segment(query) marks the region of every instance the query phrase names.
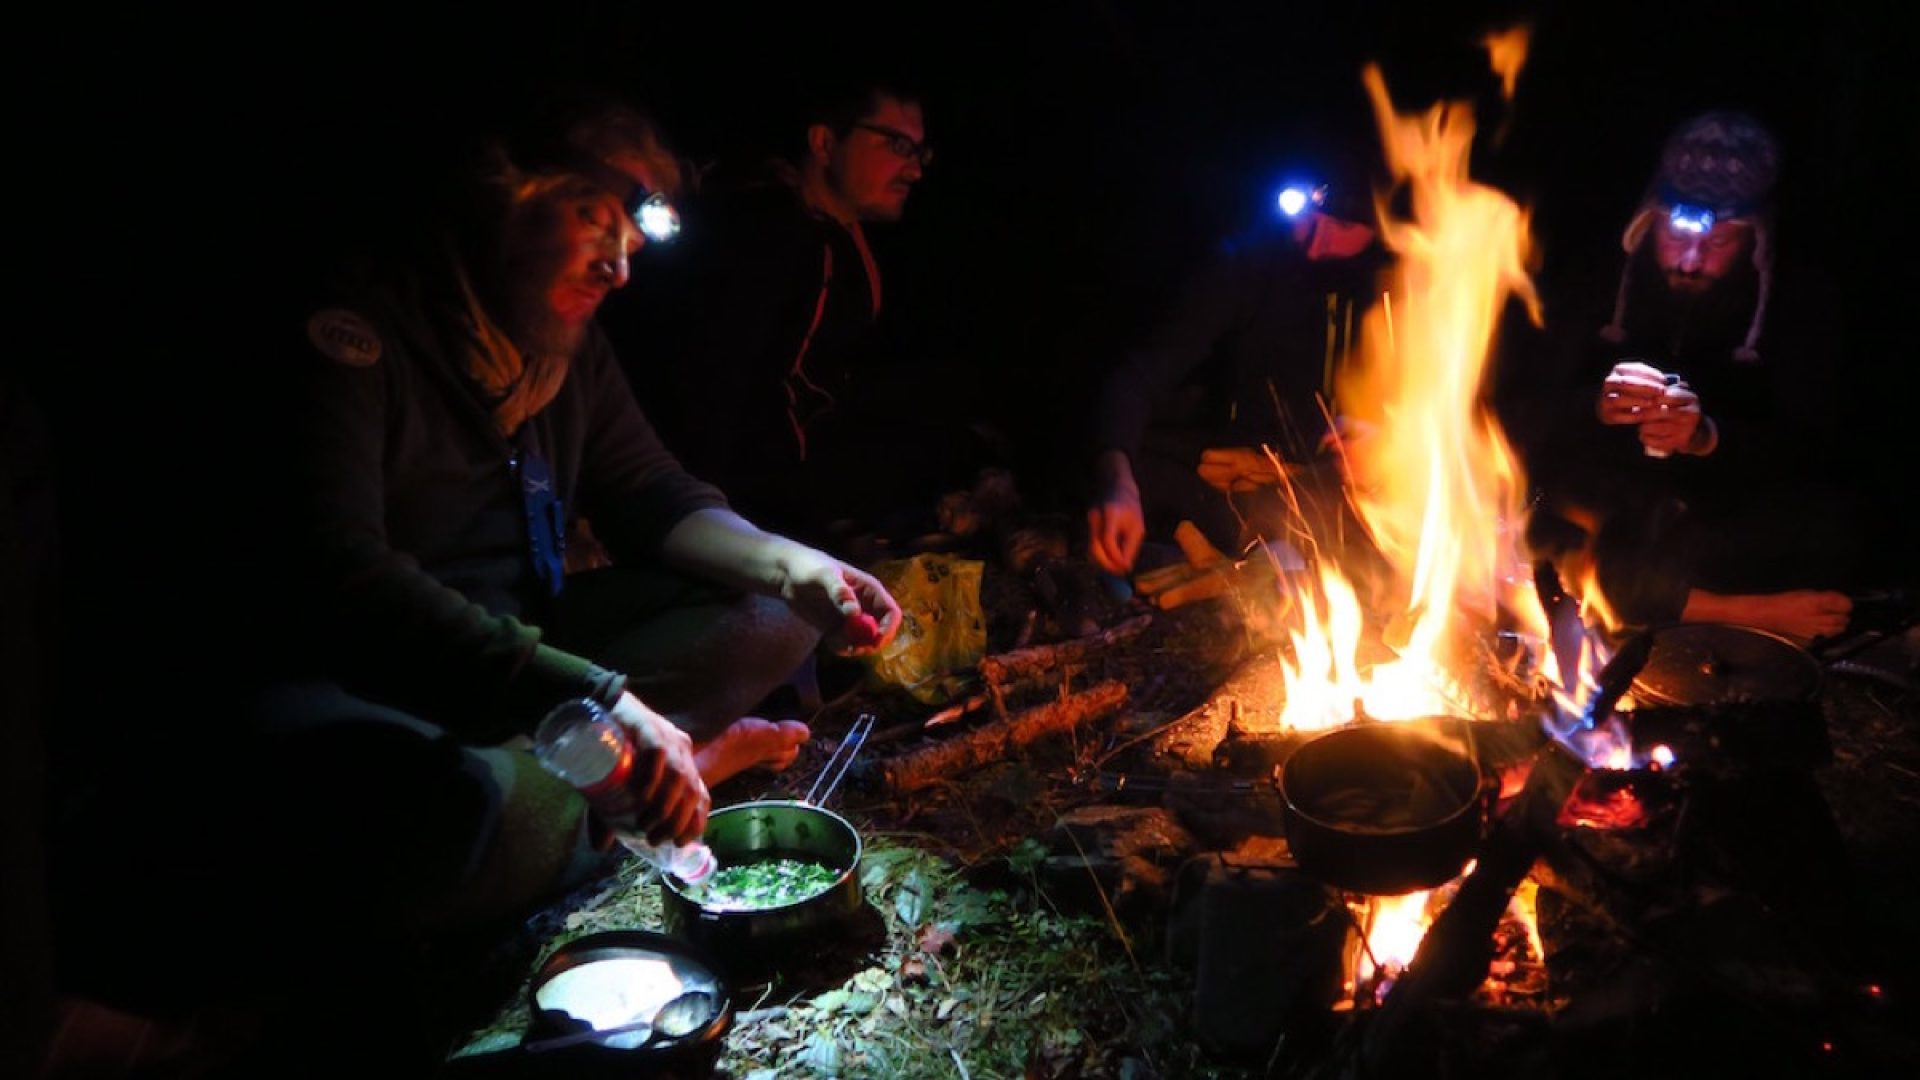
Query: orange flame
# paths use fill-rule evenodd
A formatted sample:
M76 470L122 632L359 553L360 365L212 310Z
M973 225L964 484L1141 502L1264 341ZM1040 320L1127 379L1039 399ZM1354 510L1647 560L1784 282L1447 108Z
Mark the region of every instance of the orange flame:
M1358 983L1364 986L1377 974L1393 976L1404 970L1413 960L1433 916L1429 912L1430 891L1421 891L1399 896L1372 897L1365 926L1366 944L1357 964Z
M1501 77L1504 98L1511 100L1514 96L1520 71L1523 66L1530 39L1530 31L1525 26L1490 33L1481 40L1488 52L1491 68Z
M1459 711L1449 674L1469 658L1449 655L1457 617L1492 623L1501 611L1522 618L1537 641L1547 638L1547 621L1520 557L1515 525L1524 520L1523 477L1498 424L1481 402L1481 387L1497 326L1509 299L1518 296L1537 325L1540 303L1526 268L1530 254L1529 215L1503 193L1470 180L1468 165L1476 124L1466 104L1449 102L1409 116L1395 113L1381 71L1370 64L1364 74L1396 188L1404 189L1407 217L1396 217L1384 195L1377 206L1383 240L1398 258L1380 301L1365 315L1360 351L1336 382L1338 410L1365 433L1340 445L1355 509L1397 579L1386 636L1393 658L1364 670L1358 659L1364 617L1353 587L1327 562L1293 606L1301 620L1292 637L1294 662L1284 668L1287 698L1280 719L1287 728L1312 729L1348 722L1359 712L1383 720ZM1367 900L1364 951L1356 968L1357 986L1394 974L1411 962L1429 924L1434 893ZM1491 60L1511 97L1526 53L1527 32L1521 28L1485 39ZM1589 654L1576 672L1561 673L1574 693L1591 682L1598 662ZM1514 906L1539 952L1530 893Z
M1511 524L1523 519L1520 470L1497 424L1478 399L1498 320L1510 295L1521 296L1537 323L1539 302L1525 267L1529 249L1527 215L1506 195L1468 179L1468 159L1475 128L1470 110L1462 103L1441 104L1420 115L1396 115L1377 66L1364 72L1395 181L1406 188L1412 216L1396 219L1382 199L1379 209L1383 239L1398 257L1387 293L1365 316L1360 353L1337 381L1341 413L1372 423L1370 433L1343 446L1357 511L1399 580L1401 614L1388 621L1394 659L1361 675L1355 655L1361 623L1352 587L1324 566L1315 598L1303 598L1282 724L1312 730L1351 720L1356 701L1374 718L1395 719L1451 711L1451 624L1462 610L1491 623L1499 606L1526 612L1537 630L1545 625L1520 562Z

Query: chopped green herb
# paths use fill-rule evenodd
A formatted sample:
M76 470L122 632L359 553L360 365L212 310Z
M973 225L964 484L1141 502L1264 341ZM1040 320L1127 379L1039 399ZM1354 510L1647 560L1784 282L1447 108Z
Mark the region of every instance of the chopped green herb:
M726 867L714 873L703 885L689 890L688 896L708 909L727 910L761 910L795 903L826 891L838 878L838 872L818 863L788 858L778 858L764 861Z

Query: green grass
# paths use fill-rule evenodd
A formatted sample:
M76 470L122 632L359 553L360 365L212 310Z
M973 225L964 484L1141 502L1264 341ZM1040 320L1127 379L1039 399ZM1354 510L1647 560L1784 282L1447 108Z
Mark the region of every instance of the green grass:
M1029 1077L1198 1077L1233 1074L1212 1069L1181 1027L1192 992L1185 979L1156 964L1138 962L1118 928L1103 915L1058 910L1032 875L1045 851L1033 840L967 874L942 857L885 835L868 837L860 873L866 900L885 924L885 939L855 974L829 989L766 986L758 1000L736 1000L737 1022L729 1035L719 1068L739 1080L817 1077L1000 1080ZM599 930L661 928L659 884L647 868L632 861L599 892L565 915L562 929L540 949L540 959L567 941ZM526 1024L524 993L462 1052L509 1045ZM992 888L969 879L998 881Z

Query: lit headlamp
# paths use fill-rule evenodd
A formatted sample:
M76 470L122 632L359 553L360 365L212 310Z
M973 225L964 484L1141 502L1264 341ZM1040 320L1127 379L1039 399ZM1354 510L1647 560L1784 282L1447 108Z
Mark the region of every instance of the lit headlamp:
M664 193L651 191L631 175L607 162L583 157L570 163L570 167L618 198L624 211L642 235L651 243L665 243L677 236L681 229L681 220L677 211Z
M1289 184L1282 189L1277 198L1278 210L1288 218L1296 218L1310 207L1317 209L1325 205L1328 187L1324 184L1313 185L1305 184Z
M650 193L636 183L633 194L643 196L636 207L631 198L623 201L623 205L641 233L652 243L664 243L672 240L681 231L681 221L677 211L662 193Z
M1669 223L1675 230L1697 235L1701 235L1713 230L1717 215L1711 210L1697 205L1680 203L1673 206L1670 212Z

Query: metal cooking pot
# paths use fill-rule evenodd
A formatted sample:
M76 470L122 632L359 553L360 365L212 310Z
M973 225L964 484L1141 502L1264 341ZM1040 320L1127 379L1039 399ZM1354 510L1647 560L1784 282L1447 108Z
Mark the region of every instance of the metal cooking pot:
M669 875L664 875L664 921L668 931L708 947L723 957L739 958L770 947L786 945L840 922L859 909L863 902L858 872L863 846L855 827L837 814L801 801L773 800L738 804L711 813L704 838L721 867L771 858L793 858L819 863L837 872L831 887L810 897L777 907L749 910L728 910L708 906L691 897L691 888Z
M1299 746L1282 766L1280 781L1286 835L1293 857L1303 871L1336 888L1376 895L1396 895L1435 887L1456 878L1484 841L1496 785L1484 782L1476 760L1471 721L1448 717L1433 717L1397 722L1368 722L1331 730Z
M1790 640L1769 631L1727 624L1680 624L1653 631L1651 653L1633 681L1630 692L1639 704L1660 706L1693 706L1762 701L1810 701L1819 693L1823 674L1818 660Z

